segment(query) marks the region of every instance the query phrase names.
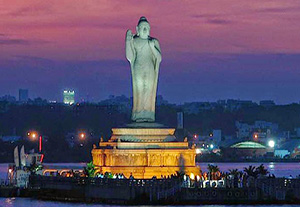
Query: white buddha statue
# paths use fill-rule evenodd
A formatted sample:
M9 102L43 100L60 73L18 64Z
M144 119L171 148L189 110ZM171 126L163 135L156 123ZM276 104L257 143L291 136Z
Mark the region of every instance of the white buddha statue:
M145 17L141 17L136 28L136 32L135 36L130 30L127 31L126 36L126 58L130 63L132 76L133 98L132 121L137 122L155 122L155 107L157 87L158 82L159 66L162 59L161 52L158 40L150 36L150 25Z

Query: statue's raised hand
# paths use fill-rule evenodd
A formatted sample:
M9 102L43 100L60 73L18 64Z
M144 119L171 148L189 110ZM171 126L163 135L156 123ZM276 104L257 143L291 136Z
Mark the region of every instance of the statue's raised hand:
M133 39L133 35L131 30L127 30L126 35L126 41L129 41Z

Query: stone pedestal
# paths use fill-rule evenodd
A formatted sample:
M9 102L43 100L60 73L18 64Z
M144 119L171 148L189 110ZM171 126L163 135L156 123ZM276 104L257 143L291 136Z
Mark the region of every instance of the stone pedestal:
M174 135L175 129L169 128L113 128L112 131L113 133L111 138L110 141L119 141L117 140L128 142L171 142L176 140L176 138Z
M151 178L155 176L159 178L162 176L169 176L176 173L178 171L184 171L188 174L192 173L197 176L200 172L200 170L195 164L195 159L196 153L194 148L189 148L188 142L177 142L174 135L175 129L171 128L145 128L141 127L137 128L133 127L126 127L124 128L113 128L112 130L113 134L108 142L100 142L98 147L92 150L93 162L98 168L98 171L103 173L107 172L118 173L123 173L127 178L131 174L136 178Z

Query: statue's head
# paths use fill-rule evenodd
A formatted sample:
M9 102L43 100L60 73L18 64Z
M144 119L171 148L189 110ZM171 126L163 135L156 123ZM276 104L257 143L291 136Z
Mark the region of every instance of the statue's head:
M137 24L136 30L137 36L138 36L143 39L148 39L148 38L150 34L150 25L146 18L142 16L139 20L138 25Z

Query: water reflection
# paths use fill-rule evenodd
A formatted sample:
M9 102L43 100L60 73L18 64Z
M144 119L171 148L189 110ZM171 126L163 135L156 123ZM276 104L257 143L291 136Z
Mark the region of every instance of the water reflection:
M38 207L118 207L115 205L93 204L74 203L62 202L43 201L25 198L14 198L12 199L0 198L0 206L3 207L27 207L31 206ZM239 206L246 207L253 207L253 205L203 205L200 207L235 207ZM293 207L298 205L272 205L272 207ZM256 207L264 207L267 205L256 205ZM173 206L176 207L189 207L187 206ZM10 200L10 203L6 203L7 200ZM144 206L135 206L138 207L146 207ZM152 206L147 206L150 207Z
M7 206L12 206L13 205L16 198L6 198L5 200L5 204L7 204Z

